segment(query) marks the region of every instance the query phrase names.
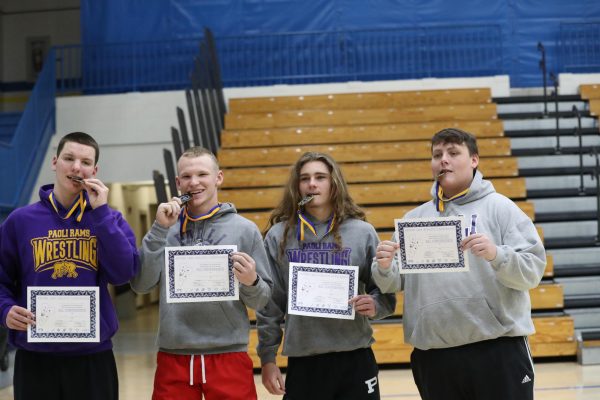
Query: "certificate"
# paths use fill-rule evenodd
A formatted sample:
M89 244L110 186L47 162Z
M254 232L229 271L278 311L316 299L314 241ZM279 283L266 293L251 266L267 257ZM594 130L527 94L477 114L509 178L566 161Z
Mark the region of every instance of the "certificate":
M461 217L434 217L436 218L395 219L396 236L400 245L399 251L400 273L456 272L469 270L468 259L463 252L460 246L462 238L462 228L463 221Z
M27 287L27 308L34 314L36 325L28 325L27 334L28 342L99 342L100 338L99 325L99 287Z
M358 281L358 266L346 266L300 263L289 263L288 314L302 315L316 317L343 319L354 319L355 313L354 307L348 303L351 298L357 295Z
M237 251L237 246L189 246L185 247L165 247L165 269L166 299L168 303L199 302L235 300L239 300L239 283L233 272L233 264L232 253Z

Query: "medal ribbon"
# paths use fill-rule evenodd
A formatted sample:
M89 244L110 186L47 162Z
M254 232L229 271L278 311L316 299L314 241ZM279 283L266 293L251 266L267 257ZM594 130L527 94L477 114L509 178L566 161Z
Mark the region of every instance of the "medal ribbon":
M297 233L297 237L299 241L303 241L305 237L305 227L309 229L316 237L317 235L316 229L309 219L304 216L299 210L298 213L298 218ZM327 230L324 236L331 232L334 226L335 213L328 222Z
M52 205L58 216L64 220L70 218L73 213L79 208L79 213L77 214L76 221L79 222L81 221L85 208L87 204L87 200L84 199L83 191L81 191L78 198L75 200L70 209L65 216L61 216L55 201L53 192L51 192L49 196L49 200Z
M217 205L210 209L207 213L197 216L190 216L187 210L187 206L184 208L180 218L182 219L181 226L181 234L186 233L188 221L196 222L202 220L208 219L214 215L220 210L221 204L217 204Z
M436 210L439 212L443 212L445 207L444 208L444 203L447 202L463 197L469 192L468 188L461 192L447 199L443 199L443 190L439 183L440 182L436 182L436 196L435 200L436 206Z

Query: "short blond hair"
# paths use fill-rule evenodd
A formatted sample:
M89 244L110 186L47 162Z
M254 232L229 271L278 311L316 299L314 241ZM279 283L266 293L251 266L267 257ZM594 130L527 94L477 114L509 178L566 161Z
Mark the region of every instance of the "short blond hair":
M203 147L199 146L195 146L188 149L184 151L179 159L180 160L185 157L186 158L193 158L200 157L205 155L210 157L213 162L215 166L215 170L218 171L220 168L218 161L215 155L209 150Z

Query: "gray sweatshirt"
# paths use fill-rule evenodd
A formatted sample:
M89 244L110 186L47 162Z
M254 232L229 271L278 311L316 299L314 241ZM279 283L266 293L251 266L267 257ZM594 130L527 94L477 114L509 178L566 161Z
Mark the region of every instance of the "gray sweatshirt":
M369 347L374 341L368 318L356 313L354 320L310 317L297 315L287 315L288 275L290 262L314 263L338 265L350 265L359 267L359 277L358 290L359 294L369 293L375 298L377 315L373 319L380 319L393 313L396 303L395 294L383 295L372 281L370 269L378 240L376 232L370 224L356 219L347 219L340 224L339 228L342 244L341 251L334 251L334 239L331 233L327 234L327 223L320 223L310 220L315 226L318 238L308 231L303 242L297 240L295 230L291 229L289 233L285 251L281 254L280 247L284 231L284 223L279 223L273 226L266 235L265 243L274 284L272 297L266 307L257 312L257 324L259 339L257 350L262 364L275 361L276 353L282 339L281 323L285 320L285 337L283 349L283 355L295 357L354 350Z
M130 283L136 293L146 293L156 286L160 284L160 316L158 336L158 344L161 351L177 354L211 354L247 351L249 332L249 323L246 306L256 309L262 308L270 298L272 281L268 272L268 262L260 232L254 223L238 215L234 205L227 203L223 203L220 210L209 219L188 223L186 234L181 242L179 222L168 229L163 228L155 222L150 230L143 239L141 251L142 268L138 274ZM256 270L261 279L256 286L247 286L240 283L240 300L191 303L167 303L165 294L164 251L165 246L181 246L184 245L237 245L238 251L248 253L256 263Z
M527 336L535 332L531 316L531 305L528 291L540 283L546 263L545 250L533 223L511 200L496 192L490 182L483 179L481 173L477 171L467 196L445 203L445 212L438 213L432 200L407 213L404 217L409 218L463 215L469 226L475 220L476 232L486 234L497 246L497 257L491 262L467 252L470 268L468 272L451 273L399 274L397 257L389 270L382 270L375 260L372 266L374 280L384 293L404 290L404 305L403 320L405 341L420 349L447 348L505 336ZM435 199L435 184L432 189L432 195Z

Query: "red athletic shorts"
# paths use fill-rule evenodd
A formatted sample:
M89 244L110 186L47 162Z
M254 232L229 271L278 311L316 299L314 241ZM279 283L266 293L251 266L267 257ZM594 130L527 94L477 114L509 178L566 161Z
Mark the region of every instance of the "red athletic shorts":
M157 353L157 367L155 375L152 400L201 400L203 395L205 400L256 400L257 396L253 373L253 365L247 353L241 352L201 355L179 355L162 352Z

